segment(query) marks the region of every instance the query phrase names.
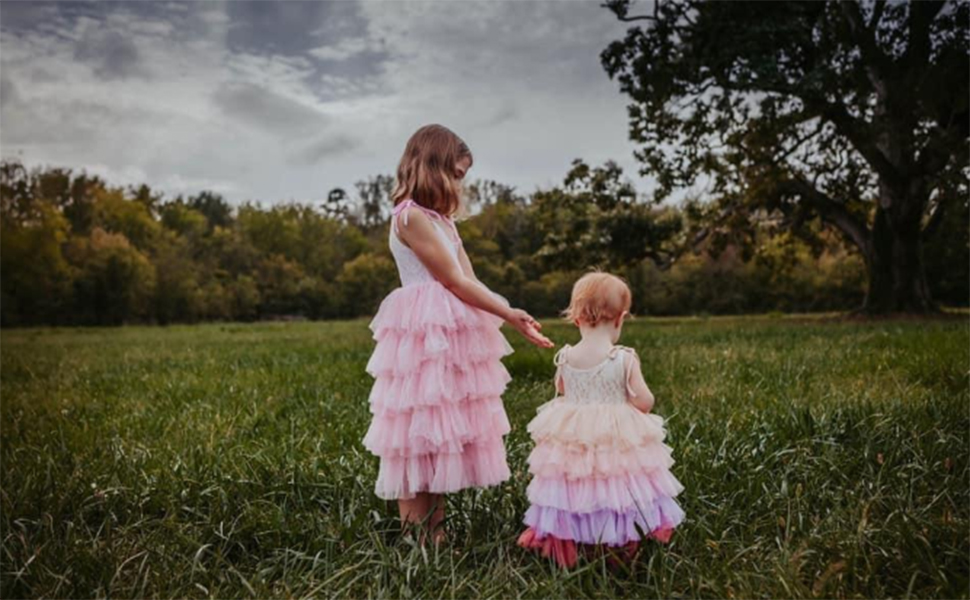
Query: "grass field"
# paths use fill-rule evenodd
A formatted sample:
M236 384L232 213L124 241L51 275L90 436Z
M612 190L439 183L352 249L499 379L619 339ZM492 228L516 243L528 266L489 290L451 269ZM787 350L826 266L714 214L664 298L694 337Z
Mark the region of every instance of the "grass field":
M372 347L365 321L149 328L21 330L2 332L2 482L1 596L12 597L251 597L330 596L371 597L970 597L970 333L966 322L847 323L814 319L720 318L634 321L621 342L636 347L668 428L688 519L666 549L650 543L631 572L613 573L601 559L564 573L514 547L525 505L525 458L530 448L524 425L551 393L552 351L532 350L513 338L517 352L505 361L514 379L504 399L515 431L506 439L514 480L498 488L450 497L449 546L424 551L400 534L391 506L372 495L377 463L359 444L370 418L366 405L370 382L363 369ZM576 341L574 330L552 323L546 330L559 343Z

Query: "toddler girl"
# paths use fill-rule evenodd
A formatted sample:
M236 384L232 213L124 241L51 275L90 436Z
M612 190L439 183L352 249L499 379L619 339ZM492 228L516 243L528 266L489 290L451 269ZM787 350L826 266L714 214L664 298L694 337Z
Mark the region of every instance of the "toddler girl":
M663 418L649 413L655 401L643 378L637 354L631 349L615 345L631 305L631 293L624 281L612 275L597 272L585 275L575 284L566 317L580 328L582 339L574 348L567 345L555 356L557 397L538 408L538 414L527 427L536 445L528 460L533 478L527 490L531 505L523 520L528 527L519 539L519 546L539 550L566 568L575 565L578 544L620 547L632 556L641 537L637 527L653 538L666 543L685 515L674 499L683 488L669 470L673 463L670 449L664 442Z
M444 126L432 125L420 128L409 140L398 168L389 243L403 284L384 300L370 326L378 343L366 369L376 379L369 398L373 420L362 443L381 460L375 491L380 498L397 500L403 522L419 522L425 519L437 542L444 534L437 529L444 517L443 494L467 488L495 485L510 477L503 440L510 427L500 398L510 377L499 359L512 351L499 329L505 321L541 348L553 346L539 331L540 325L525 312L514 308L476 279L452 218L459 207L461 180L472 164L472 154L462 140Z

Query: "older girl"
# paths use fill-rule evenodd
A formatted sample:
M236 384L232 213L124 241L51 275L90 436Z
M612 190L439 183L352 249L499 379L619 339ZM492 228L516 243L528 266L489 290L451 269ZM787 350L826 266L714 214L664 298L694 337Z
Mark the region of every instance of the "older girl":
M397 499L402 522L426 522L436 542L444 538L439 526L445 516L443 494L498 484L510 476L502 437L510 430L501 397L510 377L499 359L512 351L499 329L506 322L537 346L550 348L553 344L540 333L541 325L524 311L512 308L477 279L453 221L460 204L461 181L474 162L469 148L457 135L439 124L420 128L409 140L399 165L389 243L403 284L385 299L371 325L377 345L366 370L376 379L369 399L373 418L363 444L381 459L375 494L384 499Z

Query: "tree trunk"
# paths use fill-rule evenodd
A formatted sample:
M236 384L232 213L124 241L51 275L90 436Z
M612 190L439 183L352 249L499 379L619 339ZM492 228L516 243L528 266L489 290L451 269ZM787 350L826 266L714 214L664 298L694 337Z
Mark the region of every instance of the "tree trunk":
M932 300L923 266L920 221L912 218L894 223L889 214L881 206L876 209L875 219L866 256L869 284L863 307L865 313L876 315L895 313L925 314L938 312L938 308Z

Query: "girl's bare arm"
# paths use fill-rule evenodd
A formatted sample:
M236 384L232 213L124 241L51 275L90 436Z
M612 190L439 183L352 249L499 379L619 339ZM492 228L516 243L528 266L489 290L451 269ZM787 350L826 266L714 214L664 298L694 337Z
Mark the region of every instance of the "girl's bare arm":
M548 348L553 346L552 342L539 332L540 324L524 311L511 308L483 284L466 274L460 263L455 261L435 231L431 218L419 210L408 209L408 219L398 218L398 235L405 244L410 247L435 278L463 301L475 307L495 315L507 322L535 345Z
M466 276L476 281L479 281L474 271L473 266L463 246L459 246L459 260L462 270Z

